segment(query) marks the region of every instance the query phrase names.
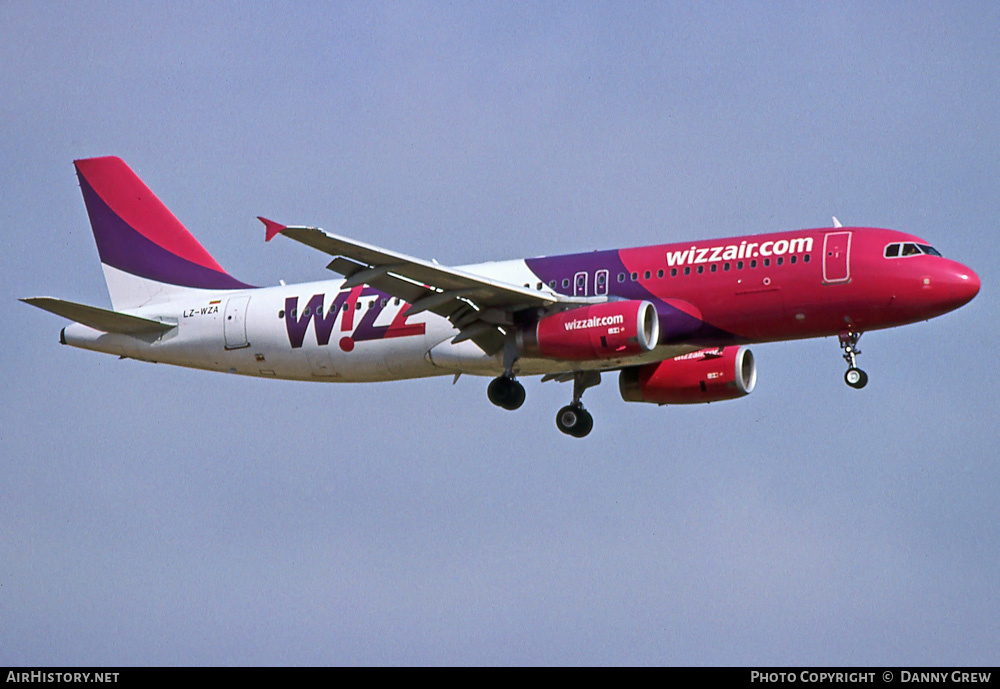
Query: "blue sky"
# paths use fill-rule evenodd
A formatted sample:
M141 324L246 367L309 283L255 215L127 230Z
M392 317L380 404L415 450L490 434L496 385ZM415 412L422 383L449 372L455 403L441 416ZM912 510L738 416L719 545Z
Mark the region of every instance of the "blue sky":
M998 110L1000 8L994 3L381 3L39 3L0 3L0 217L1 348L7 371L0 410L0 665L197 664L997 664L1000 660L1000 470L997 465L997 220L1000 216ZM293 242L265 243L256 215L304 223L449 264L822 226L831 220L911 231L979 273L983 291L969 306L927 323L864 335L860 360L872 382L860 393L842 384L843 362L835 339L758 345L759 387L746 399L690 408L625 404L612 376L585 397L597 425L584 442L557 433L553 415L572 395L567 385L529 380L526 406L511 414L487 403L484 379L469 378L342 386L256 380L142 364L58 346L59 319L18 303L17 296L51 295L108 307L109 302L71 160L94 155L122 156L234 276L255 284L322 279L325 260Z

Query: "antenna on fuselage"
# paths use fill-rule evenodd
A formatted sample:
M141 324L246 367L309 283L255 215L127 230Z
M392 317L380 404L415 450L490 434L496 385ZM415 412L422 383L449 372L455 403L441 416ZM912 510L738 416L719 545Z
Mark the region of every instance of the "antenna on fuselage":
M832 216L833 225L835 228L839 228L843 227L843 226L836 216Z

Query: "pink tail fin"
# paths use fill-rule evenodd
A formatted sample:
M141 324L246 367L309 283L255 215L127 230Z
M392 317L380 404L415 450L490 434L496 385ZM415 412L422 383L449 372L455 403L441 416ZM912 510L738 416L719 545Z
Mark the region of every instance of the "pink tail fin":
M222 290L252 287L230 276L130 168L118 157L101 157L74 161L101 260L104 265L147 281L187 288ZM109 279L113 302L130 302L128 295L116 295Z

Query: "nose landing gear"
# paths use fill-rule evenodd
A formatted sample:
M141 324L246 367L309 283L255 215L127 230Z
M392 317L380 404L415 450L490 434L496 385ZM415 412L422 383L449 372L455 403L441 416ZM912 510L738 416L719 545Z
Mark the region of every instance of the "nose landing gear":
M839 339L840 345L844 352L843 356L849 367L844 376L845 382L850 386L856 389L864 388L867 384L868 380L867 374L856 365L856 356L862 353L856 347L862 333L848 331L839 334Z
M844 377L847 384L852 387L858 389L864 388L868 381L868 377L865 371L857 368L849 368Z

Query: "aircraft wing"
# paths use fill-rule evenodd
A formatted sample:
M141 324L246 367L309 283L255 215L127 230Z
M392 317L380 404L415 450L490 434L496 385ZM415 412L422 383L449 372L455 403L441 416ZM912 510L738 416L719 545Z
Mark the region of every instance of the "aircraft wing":
M332 271L346 276L345 287L367 284L392 296L401 298L411 304L408 313L412 315L427 310L449 319L460 332L453 342L471 339L489 355L503 347L504 334L503 327L513 323L513 313L522 309L537 308L553 310L606 301L605 297L591 298L570 297L531 289L458 270L355 240L328 233L319 228L287 226L260 217L266 228L267 242L279 233L336 258L326 266Z

